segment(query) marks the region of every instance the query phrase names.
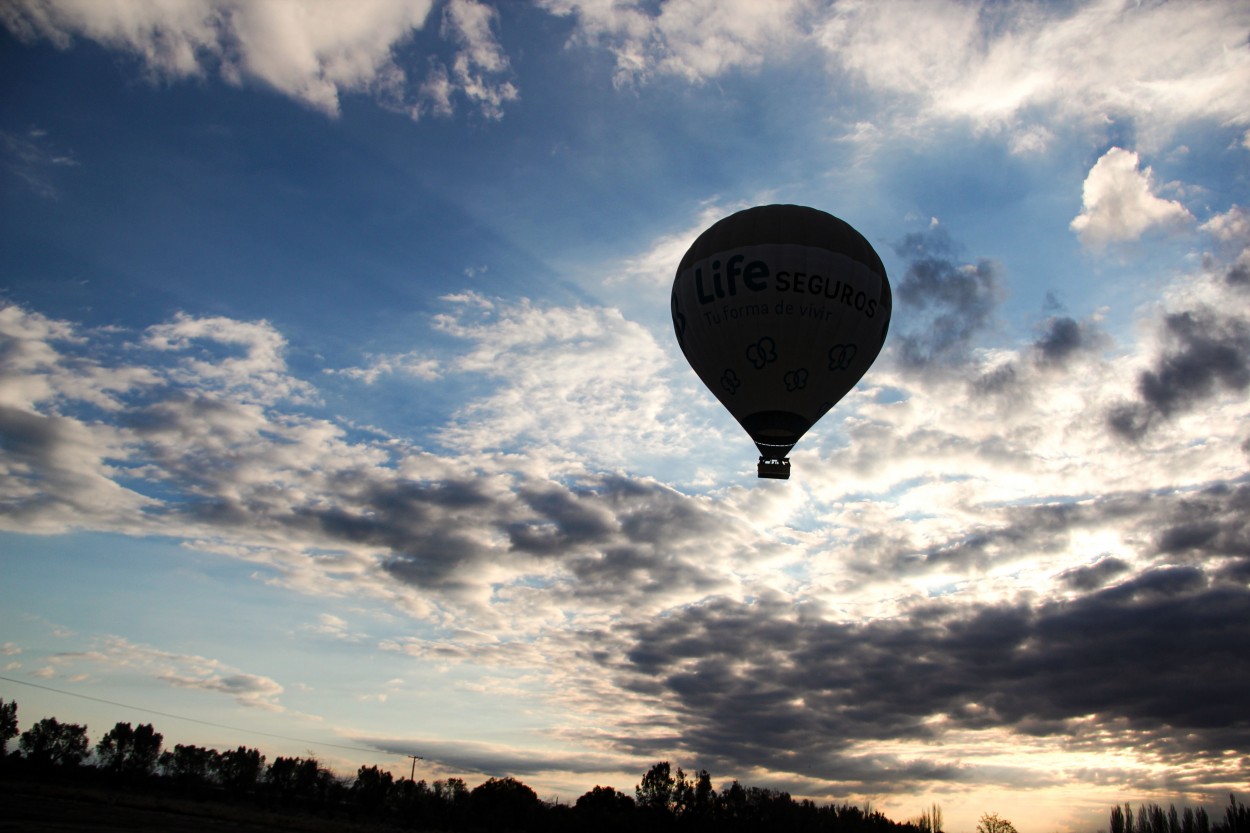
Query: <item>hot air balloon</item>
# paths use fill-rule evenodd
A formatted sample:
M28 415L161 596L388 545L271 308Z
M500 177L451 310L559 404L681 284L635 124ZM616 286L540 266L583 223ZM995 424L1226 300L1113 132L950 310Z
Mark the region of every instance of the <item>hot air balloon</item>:
M677 341L696 374L749 434L759 450L758 477L787 480L791 469L787 455L800 438L860 380L884 346L892 309L891 290L882 262L867 240L847 223L821 210L795 205L770 205L746 209L716 222L697 238L678 264L670 305Z

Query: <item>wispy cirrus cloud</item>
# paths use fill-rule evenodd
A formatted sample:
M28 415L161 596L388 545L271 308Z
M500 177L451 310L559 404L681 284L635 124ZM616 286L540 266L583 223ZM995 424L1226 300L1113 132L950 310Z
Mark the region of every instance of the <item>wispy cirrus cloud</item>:
M196 655L171 652L116 636L102 636L88 650L58 653L51 656L51 662L40 676L47 679L75 680L125 669L180 688L189 688L226 694L241 705L277 712L286 711L279 701L284 687L267 676L246 673L214 659Z
M903 105L892 117L898 126L924 126L935 121L966 120L981 130L1008 134L1011 146L1022 153L1043 150L1050 142L1047 112L1070 124L1094 129L1108 118L1132 123L1143 146L1153 150L1183 122L1205 120L1246 126L1250 54L1241 35L1250 23L1250 13L1239 3L1210 3L1197 8L1107 0L1059 6L952 2L915 5L903 16L892 5L861 2L833 4L815 32L831 63L861 77L874 93L892 97Z
M59 195L55 174L58 169L78 167L79 162L72 152L58 148L54 140L50 138L46 130L36 127L19 132L0 130L0 162L9 173L33 193L46 199L53 199Z

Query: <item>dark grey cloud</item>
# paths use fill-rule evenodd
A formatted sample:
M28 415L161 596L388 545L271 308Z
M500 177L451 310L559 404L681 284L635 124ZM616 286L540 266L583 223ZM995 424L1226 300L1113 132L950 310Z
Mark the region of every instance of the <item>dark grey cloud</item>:
M1098 558L1095 563L1066 570L1057 576L1059 582L1074 590L1084 591L1097 590L1130 570L1132 566L1123 559L1113 556Z
M921 544L887 531L868 530L852 545L846 566L859 580L890 579L895 576L934 573L973 574L1069 549L1074 532L1117 529L1126 540L1141 542L1133 561L1155 565L1190 564L1211 570L1233 559L1250 558L1250 489L1245 476L1234 482L1219 482L1191 491L1144 491L998 508L981 507L982 524ZM1061 573L1056 579L1073 590L1094 590L1126 571L1127 560L1096 551L1078 554L1096 562Z
M560 554L602 544L616 531L619 526L611 512L591 493L579 493L554 484L523 488L518 495L536 516L531 520L510 525L508 533L513 549L541 555Z
M883 535L857 554L859 569L886 577L903 571L987 569L1070 546L1071 532L1114 527L1141 547L1134 556L1088 554L1096 561L1055 575L1056 589L1078 594L1034 603L970 604L948 597L929 600L892 619L850 623L829 617L816 606L767 596L749 604L720 597L597 637L588 656L628 692L654 700L676 720L676 732L657 739L635 739L626 746L632 755L680 750L714 771L739 771L752 765L863 789L927 780L994 777L937 760L926 773L887 756L864 756L862 742L940 741L943 728L1007 730L1075 745L1115 745L1154 750L1163 759L1217 759L1229 748L1250 755L1250 718L1241 704L1250 697L1250 485L1244 479L1189 492L1148 492L1001 510L999 524L916 550Z
M523 777L552 772L597 773L636 768L641 772L648 761L624 759L620 756L612 756L589 754L573 755L564 749L551 753L492 746L470 741L412 740L361 736L353 738L353 742L372 746L380 750L397 755L416 755L450 772L469 772L491 777Z
M1034 345L1041 363L1062 365L1070 357L1089 345L1090 337L1083 326L1073 318L1066 316L1054 316L1047 321L1043 332Z
M1156 359L1152 368L1141 373L1137 385L1138 400L1117 405L1108 413L1108 424L1115 433L1127 439L1140 439L1159 421L1193 408L1222 390L1243 391L1250 387L1250 318L1242 314L1227 314L1209 309L1196 309L1166 315L1162 324L1170 346Z
M1233 265L1226 274L1226 280L1228 284L1238 287L1246 287L1250 286L1250 259L1244 258Z
M922 369L932 365L958 364L965 359L967 350L977 335L987 327L1003 293L998 268L993 262L983 259L974 264L962 262L956 257L956 248L943 228L935 228L928 232L911 234L895 247L897 253L908 261L906 272L895 290L895 297L904 309L896 311L894 325L900 358L904 368Z
M658 688L679 719L679 746L725 770L764 766L809 777L871 779L860 758L845 759L856 741L935 740L942 725L971 729L1004 728L1031 735L1068 737L1077 743L1099 728L1114 731L1126 746L1140 740L1161 746L1183 740L1187 747L1214 753L1229 749L1250 753L1250 719L1242 704L1250 698L1250 591L1245 586L1215 585L1196 567L1170 567L1145 571L1115 585L1066 603L962 606L936 601L899 619L849 623L796 614L791 605L714 600L632 629L623 664L613 669L623 678ZM899 772L881 762L875 780L898 786ZM960 777L959 769L911 774L913 778Z

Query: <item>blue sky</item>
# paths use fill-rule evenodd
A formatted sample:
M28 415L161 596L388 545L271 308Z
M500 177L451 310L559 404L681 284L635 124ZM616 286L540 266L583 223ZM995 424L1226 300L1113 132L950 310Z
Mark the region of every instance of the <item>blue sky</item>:
M1250 10L1243 4L544 0L511 3L186 0L158 5L19 0L0 9L0 571L0 696L17 701L23 725L46 715L87 723L96 739L116 721L153 722L171 744L255 745L271 756L313 753L345 774L373 762L407 772L407 754L424 755L422 777L511 775L568 802L598 783L629 791L655 760L826 801L865 801L901 820L939 802L953 831L997 811L1022 830L1096 830L1118 800L1219 804L1246 784L1249 621L1250 305ZM757 481L753 445L685 364L671 332L668 297L678 260L703 227L740 208L777 201L813 205L851 222L881 253L897 299L889 341L869 376L795 448L791 481Z

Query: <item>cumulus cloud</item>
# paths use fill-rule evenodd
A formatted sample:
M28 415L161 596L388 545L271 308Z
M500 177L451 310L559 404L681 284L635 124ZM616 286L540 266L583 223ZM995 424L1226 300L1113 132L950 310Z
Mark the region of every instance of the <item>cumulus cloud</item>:
M179 313L173 322L150 327L144 340L148 347L179 354L178 366L168 374L176 381L220 390L234 397L262 403L271 403L281 399L304 400L312 395L312 387L287 374L284 356L286 341L268 322L243 322L222 317L198 318Z
M1150 167L1140 168L1140 159L1135 152L1113 147L1102 156L1090 171L1084 183L1082 212L1071 221L1071 228L1086 246L1097 249L1109 244L1135 240L1151 229L1174 227L1193 219L1188 210L1179 202L1156 196Z
M217 74L230 83L258 82L331 116L339 114L343 94L371 94L384 105L419 116L422 112L450 113L453 95L463 95L489 117L499 117L501 104L516 98L507 60L492 33L493 10L476 0L450 0L445 10L442 34L457 45L451 73L437 60L429 81L413 85L399 53L414 33L424 27L434 7L434 0L364 0L347 5L300 0L253 3L236 0L177 0L160 4L83 3L70 0L19 0L0 9L0 23L25 40L45 38L66 49L78 38L90 39L134 56L154 79L176 79Z

